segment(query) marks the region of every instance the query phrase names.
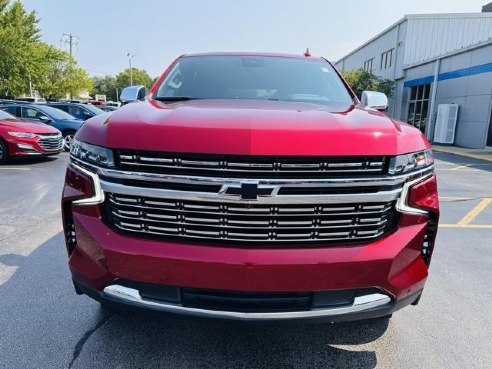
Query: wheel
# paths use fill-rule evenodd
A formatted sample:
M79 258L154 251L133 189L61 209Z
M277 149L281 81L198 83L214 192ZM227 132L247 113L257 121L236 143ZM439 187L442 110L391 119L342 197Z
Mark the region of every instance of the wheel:
M72 131L68 131L63 133L63 141L64 149L65 151L69 151L71 142L73 139L75 134L76 133Z
M0 138L0 164L7 162L9 157L8 150L6 145Z

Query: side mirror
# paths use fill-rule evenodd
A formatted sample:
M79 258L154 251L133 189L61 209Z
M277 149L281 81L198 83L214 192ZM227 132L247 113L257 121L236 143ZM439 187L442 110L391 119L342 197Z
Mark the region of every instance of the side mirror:
M361 96L361 100L362 104L379 111L384 112L387 110L388 106L388 100L387 96L383 93L374 91L363 91Z
M123 89L120 95L120 100L122 104L123 105L132 102L144 99L147 93L147 90L145 86L130 86Z
M49 123L53 120L47 116L43 115L41 115L40 117L39 115L39 120L43 122L44 123Z

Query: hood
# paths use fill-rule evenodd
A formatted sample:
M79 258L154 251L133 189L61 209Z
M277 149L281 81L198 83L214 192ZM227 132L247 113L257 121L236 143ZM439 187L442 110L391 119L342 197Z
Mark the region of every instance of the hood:
M49 134L58 133L58 130L46 124L41 123L32 121L16 119L5 119L0 121L0 128L2 128L18 132L34 133L45 134Z
M198 100L167 104L151 100L146 101L128 104L109 115L102 115L89 119L78 133L77 138L83 141L106 147L161 151L251 155L391 155L420 150L429 146L420 131L392 120L380 112L359 106L327 107L315 104L253 100Z

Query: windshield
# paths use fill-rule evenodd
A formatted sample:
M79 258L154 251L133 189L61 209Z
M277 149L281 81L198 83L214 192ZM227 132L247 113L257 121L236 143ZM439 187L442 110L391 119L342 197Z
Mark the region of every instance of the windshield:
M83 106L94 114L97 115L104 113L105 112L101 109L93 105L89 104L86 104Z
M281 57L249 56L194 56L180 58L159 87L154 98L161 99L181 97L193 99L256 99L314 103L327 105L336 104L349 104L353 102L349 93L331 65L324 60Z
M0 110L0 120L9 119L17 119L17 118L10 114L2 110Z
M69 114L59 109L52 107L44 105L38 104L40 105L35 105L36 109L37 109L50 116L51 118L61 120L75 120L76 118Z

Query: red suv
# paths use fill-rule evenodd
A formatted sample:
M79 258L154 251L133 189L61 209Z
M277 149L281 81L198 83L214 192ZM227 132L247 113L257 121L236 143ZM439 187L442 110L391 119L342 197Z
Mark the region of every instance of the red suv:
M45 124L20 120L4 111L0 110L0 163L4 163L12 157L40 156L55 155L60 153L63 148L63 140L60 131L50 126Z
M390 118L373 107L383 110L388 101L381 93L363 93L364 106L327 60L308 56L218 53L185 55L174 61L143 99L127 104L112 114L93 117L80 128L72 144L62 202L64 226L70 268L77 293L84 293L106 305L137 307L173 313L242 320L323 319L330 321L362 319L389 315L396 310L419 301L428 273L437 227L439 208L433 156L428 142L419 130ZM135 85L121 95L125 103L142 95Z

